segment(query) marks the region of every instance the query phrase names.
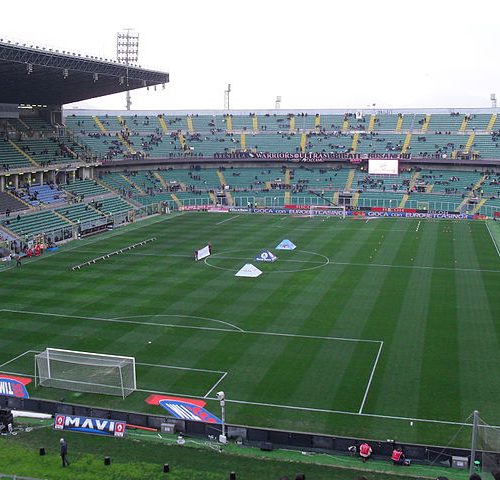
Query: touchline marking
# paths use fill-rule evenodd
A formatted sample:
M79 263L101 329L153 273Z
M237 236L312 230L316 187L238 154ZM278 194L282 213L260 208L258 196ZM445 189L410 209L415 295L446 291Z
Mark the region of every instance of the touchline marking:
M487 220L485 223L491 239L495 247L497 253L500 258L500 251L498 246L493 236L488 223Z
M204 398L207 398L210 394L222 381L225 377L226 377L227 373L226 371L221 377L212 387L205 395Z
M157 364L141 363L137 362L137 365L152 367L161 368L176 369L181 370L192 371L196 371L206 373L228 374L226 373L228 372L216 370L204 369L189 367L185 367L169 365L161 365Z
M234 216L233 216L222 221L216 223L216 225L220 225L224 223L228 222L237 218L241 216L242 215L236 215Z
M363 414L363 410L369 391L374 375L377 366L383 347L384 342L382 341L381 340L379 349L373 366L365 392L360 408L358 412L359 414Z

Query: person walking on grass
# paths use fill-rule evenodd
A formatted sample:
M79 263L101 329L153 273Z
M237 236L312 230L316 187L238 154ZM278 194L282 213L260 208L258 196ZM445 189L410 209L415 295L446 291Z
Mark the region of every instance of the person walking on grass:
M67 458L68 451L68 447L67 443L64 438L60 438L60 454L62 462L62 467L64 467L69 466L69 462Z

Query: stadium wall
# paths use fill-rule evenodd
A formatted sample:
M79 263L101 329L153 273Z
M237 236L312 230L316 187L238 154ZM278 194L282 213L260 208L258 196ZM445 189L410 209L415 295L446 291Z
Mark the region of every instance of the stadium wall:
M162 424L174 424L175 432L190 436L207 438L220 435L222 431L221 425L196 421L177 419L170 417L91 407L81 405L30 398L22 398L0 395L0 408L5 408L53 415L57 413L69 415L119 420L124 421L128 424L141 427L154 428L161 432ZM226 424L229 439L239 439L244 445L255 446L270 448L283 448L325 453L347 455L349 446L358 445L363 440L369 441L374 449L373 457L384 459L389 458L395 445L394 440L386 440L349 437L341 437L272 429ZM410 444L397 442L398 445L403 445L406 456L414 461L425 463L438 463L451 465L451 456L470 457L470 450L432 445ZM476 459L480 460L482 452L477 450Z

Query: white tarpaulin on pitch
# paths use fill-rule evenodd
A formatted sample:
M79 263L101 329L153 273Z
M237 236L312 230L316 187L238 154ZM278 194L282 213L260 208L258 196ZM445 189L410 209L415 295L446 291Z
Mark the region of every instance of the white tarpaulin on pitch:
M296 247L296 245L288 239L284 239L279 245L274 248L277 250L294 250Z
M259 276L263 273L257 268L251 264L245 264L235 275L235 276L244 277L249 277L254 278Z
M211 254L211 248L209 244L201 249L196 251L194 256L196 261L201 260L207 257Z

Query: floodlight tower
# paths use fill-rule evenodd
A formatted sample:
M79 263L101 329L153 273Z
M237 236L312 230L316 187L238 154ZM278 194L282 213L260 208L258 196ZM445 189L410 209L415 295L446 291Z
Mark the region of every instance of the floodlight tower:
M278 110L280 109L281 105L282 98L281 96L277 96L276 98L275 105L275 109Z
M231 88L231 84L229 84L228 83L227 88L224 92L224 108L225 110L229 110L230 108L230 98Z
M126 65L126 86L129 86L128 66L138 61L139 41L139 34L134 32L130 27L117 34L117 60ZM130 111L131 103L130 91L126 90L126 109Z
M497 102L496 95L497 94L493 93L490 95L491 105L492 103L492 108L497 108Z

